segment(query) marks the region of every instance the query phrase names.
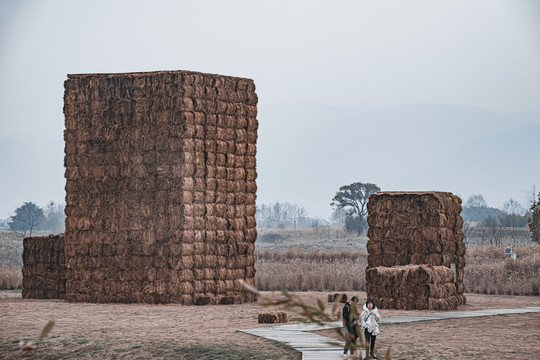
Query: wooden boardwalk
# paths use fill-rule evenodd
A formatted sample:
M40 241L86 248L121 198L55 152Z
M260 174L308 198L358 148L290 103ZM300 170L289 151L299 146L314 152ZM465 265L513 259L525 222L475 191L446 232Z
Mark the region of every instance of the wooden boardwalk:
M325 360L342 359L343 349L344 343L336 340L313 333L313 331L336 328L342 326L341 321L328 323L323 326L313 324L301 323L276 326L263 327L252 329L239 330L239 331L269 339L282 342L302 352L302 358L308 360ZM478 317L511 314L520 314L525 313L540 312L540 307L527 307L523 308L503 309L494 309L471 311L456 311L424 314L411 316L396 316L382 319L380 323L400 323L458 318Z

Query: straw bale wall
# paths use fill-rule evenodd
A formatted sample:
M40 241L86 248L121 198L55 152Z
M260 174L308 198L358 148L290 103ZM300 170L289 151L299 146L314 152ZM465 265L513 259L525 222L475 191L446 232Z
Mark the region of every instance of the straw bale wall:
M253 296L242 293L241 279L253 286L255 271L254 243L257 235L255 227L257 111L257 99L254 82L248 79L183 71L165 71L148 73L69 75L65 83L64 108L65 117L66 237L66 263L67 269L66 300L92 302L125 302L203 304L236 303L254 300Z
M23 288L22 293L22 297L26 299L63 299L65 296L65 282L66 284L65 269L64 234L30 237L23 239L23 265L22 269L23 279L22 284Z
M406 266L380 267L368 268L365 275L371 280L365 285L369 298L374 300L376 304L382 308L402 309L413 310L417 309L442 310L455 309L459 304L463 304L465 299L463 294L458 294L453 272L450 268L443 266L421 265L404 265Z
M366 272L366 287L374 293L368 292L368 296L376 295L380 302L388 307L404 309L453 309L465 302L464 291L465 243L464 244L463 221L461 215L461 199L453 194L444 192L380 192L370 196L367 207L369 224L367 248L368 252L368 266ZM455 293L440 292L420 293L421 298L415 304L402 300L398 303L393 299L396 293L389 289L375 289L371 284L376 284L367 274L375 274L369 270L377 267L379 276L394 276L392 272L385 272L379 269L395 267L397 272L401 271L400 266L415 265L431 265L438 269L442 266L452 271ZM434 305L435 299L441 299L443 305ZM391 279L386 279L382 284L392 284ZM410 289L405 294L414 293L412 285ZM381 296L388 293L388 297Z

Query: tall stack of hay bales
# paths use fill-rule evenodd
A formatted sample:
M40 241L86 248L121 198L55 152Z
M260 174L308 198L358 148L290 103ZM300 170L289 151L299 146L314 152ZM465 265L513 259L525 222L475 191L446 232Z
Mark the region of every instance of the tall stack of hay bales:
M448 192L380 192L370 196L368 204L368 223L370 227L368 231L368 266L366 270L366 290L369 296L389 308L412 309L437 309L441 310L454 309L459 305L465 303L464 286L465 248L460 198ZM423 271L433 275L423 277L424 281L415 280L415 276ZM423 265L412 269L406 265ZM452 281L448 281L449 270L452 275ZM408 301L409 297L415 297L416 301ZM424 287L425 291L418 290L418 286Z
M66 128L65 132L66 220L66 264L67 268L66 301L204 304L237 303L254 300L253 296L242 293L242 280L254 286L255 265L254 244L257 235L255 227L257 111L257 99L254 82L249 79L182 71L166 71L146 73L69 75L65 83L64 108Z
M23 265L22 269L23 279L22 284L23 288L22 293L22 297L26 299L63 299L65 295L65 269L64 234L30 237L23 239Z

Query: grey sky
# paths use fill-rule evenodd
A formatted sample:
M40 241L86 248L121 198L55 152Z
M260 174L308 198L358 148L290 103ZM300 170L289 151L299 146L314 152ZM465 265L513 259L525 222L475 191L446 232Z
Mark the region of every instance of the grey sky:
M381 185L384 189L442 189L466 196L483 192L490 205L499 206L511 196L522 202L522 193L534 184L540 185L538 173L523 173L522 182L502 181L485 190L482 182L427 180L422 168L402 178L383 169L393 164L370 163L362 172L348 170L345 161L337 172L328 164L307 161L314 143L303 138L308 133L324 142L325 129L332 127L332 119L313 112L318 106L347 110L340 120L342 124L367 121L366 110L390 108L407 104L437 104L478 108L494 112L520 112L540 109L540 0L428 1L120 1L0 1L0 218L5 218L25 201L34 201L43 206L47 200L63 201L63 83L68 73L150 71L180 69L254 78L259 96L259 202L290 201L306 207L311 215L326 217L330 213L329 203L338 186L355 181L370 181ZM273 116L296 107L298 114L278 118ZM283 137L294 143L285 154L281 152ZM305 131L310 123L308 115L319 132ZM386 146L400 153L399 143ZM358 143L366 136L359 126ZM530 117L523 125L536 124ZM382 122L380 114L371 118ZM312 187L303 185L306 180Z

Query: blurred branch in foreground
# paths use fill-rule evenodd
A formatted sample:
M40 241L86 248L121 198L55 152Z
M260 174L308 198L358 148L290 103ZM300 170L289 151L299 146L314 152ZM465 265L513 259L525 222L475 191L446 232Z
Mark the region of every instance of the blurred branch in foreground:
M35 350L37 349L37 345L41 343L46 336L50 333L55 324L54 320L50 320L45 326L42 331L39 338L35 343L31 340L27 341L23 340L20 341L19 346L23 351L28 351Z
M307 322L317 324L322 326L326 325L330 322L341 321L341 311L337 297L333 303L329 314L323 301L318 298L316 307L305 303L294 294L289 293L285 288L281 287L280 290L282 298L275 300L267 296L262 295L259 290L244 282L241 282L247 291L253 294L263 301L261 305L266 307L273 306L279 306L287 310L294 310L299 312L302 316L306 318ZM341 326L334 329L339 339L345 342L346 346L351 349L358 350L363 349L368 350L368 344L364 342L363 336L363 332L357 331L359 335L359 344L353 344L347 334ZM391 360L391 351L389 346L386 352L384 359ZM360 358L361 352L358 356L350 355L347 359L355 359ZM341 346L340 342L328 342L333 345Z

